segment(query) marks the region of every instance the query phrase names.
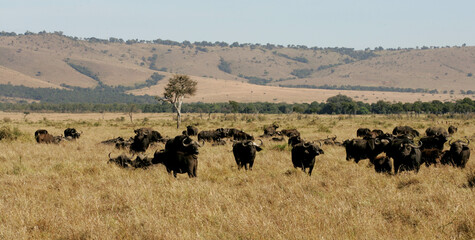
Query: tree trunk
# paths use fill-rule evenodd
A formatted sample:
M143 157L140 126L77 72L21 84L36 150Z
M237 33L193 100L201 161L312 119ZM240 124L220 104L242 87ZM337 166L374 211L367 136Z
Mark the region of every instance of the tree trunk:
M181 128L180 127L181 121L181 109L183 101L184 96L182 96L178 98L176 104L175 103L175 108L177 112L177 129Z

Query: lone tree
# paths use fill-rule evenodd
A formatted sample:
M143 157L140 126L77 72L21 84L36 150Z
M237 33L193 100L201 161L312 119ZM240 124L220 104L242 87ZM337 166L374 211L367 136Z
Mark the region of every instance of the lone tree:
M197 82L193 80L187 75L177 74L170 78L168 83L164 90L163 98L159 98L159 100L170 102L174 107L177 113L177 130L180 126L181 120L181 109L183 101L185 97L193 96L197 90Z

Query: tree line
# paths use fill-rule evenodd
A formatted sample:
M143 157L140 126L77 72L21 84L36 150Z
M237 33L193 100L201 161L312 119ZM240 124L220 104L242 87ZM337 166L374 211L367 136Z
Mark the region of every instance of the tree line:
M314 114L355 114L359 115L368 114L394 114L415 113L440 114L463 113L475 113L475 101L469 98L460 99L454 102L443 102L436 100L429 102L425 102L417 101L413 103L393 103L381 100L375 103L366 103L359 101L355 101L350 97L343 95L338 95L333 97L328 98L326 102L298 103L273 103L265 102L241 103L233 101L218 103L183 103L181 113L241 113L286 114L291 113ZM91 112L128 112L132 111L136 112L153 113L170 113L175 112L172 104L164 101L157 102L154 98L153 102L104 103L80 102L75 103L71 102L59 103L50 102L30 103L0 103L0 110L5 111L28 112L68 112L72 113Z

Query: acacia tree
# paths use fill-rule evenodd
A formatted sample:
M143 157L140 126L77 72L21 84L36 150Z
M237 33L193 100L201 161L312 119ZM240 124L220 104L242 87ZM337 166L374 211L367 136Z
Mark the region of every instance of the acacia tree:
M197 82L193 80L187 75L180 74L176 74L170 78L168 83L164 90L163 98L159 98L159 100L170 102L174 107L177 113L177 130L180 126L181 120L181 109L183 101L185 97L193 96L197 90Z

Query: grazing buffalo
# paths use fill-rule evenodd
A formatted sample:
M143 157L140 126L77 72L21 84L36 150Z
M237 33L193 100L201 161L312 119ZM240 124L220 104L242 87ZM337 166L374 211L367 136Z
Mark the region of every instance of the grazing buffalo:
M294 135L296 135L300 136L300 132L298 130L294 129L285 129L281 131L281 133L288 137L290 137Z
M360 128L358 129L357 130L357 137L363 137L368 135L371 131L369 128Z
M409 126L398 126L394 128L392 134L397 135L401 135L414 138L414 137L418 137L420 134L418 131Z
M207 130L205 131L200 131L198 134L198 141L209 141L209 142L218 140L226 137L226 132L222 131L214 130Z
M457 132L458 129L456 129L458 128L452 125L451 124L448 128L448 133L451 135Z
M467 142L461 141L463 140L458 140L453 142L449 142L450 146L450 150L444 152L444 154L441 161L442 164L449 164L457 167L464 168L470 157L470 149L468 146L470 142L467 138Z
M244 132L245 131L240 131L236 133L235 133L233 137L234 140L236 141L253 140L254 140L254 137L253 136L249 134Z
M324 151L318 146L314 143L311 143L308 142L304 143L300 143L294 146L291 151L291 157L294 168L301 168L303 172L306 172L307 167L309 169L308 174L310 177L313 170L315 163L315 157L321 154L324 154Z
M373 162L377 155L378 155L384 151L386 145L390 142L386 139L372 138L374 139L349 139L344 141L342 145L345 147L346 153L346 160L354 159L356 163L363 159L369 159L372 164Z
M183 135L194 136L196 136L198 133L198 128L195 127L190 125L191 126L187 126L187 128L184 132L183 130Z
M446 138L450 135L449 134L444 128L440 127L430 127L426 129L426 136L442 136Z
M374 160L373 162L375 171L379 173L386 173L390 174L392 170L392 166L390 161L390 157L386 156L377 156Z
M239 141L234 143L233 146L233 154L239 170L243 167L247 170L252 170L252 169L256 155L256 152L258 152L262 150L261 146L262 146L262 140L258 139L261 143L261 144L257 144L251 140Z
M78 139L80 137L81 133L79 132L74 128L68 128L64 130L64 137L68 138L70 137L72 139Z

